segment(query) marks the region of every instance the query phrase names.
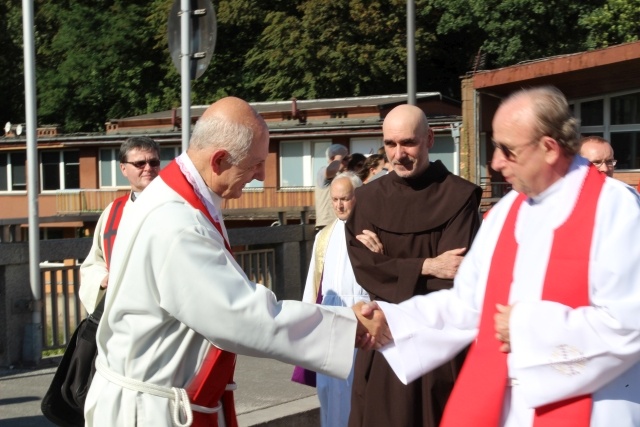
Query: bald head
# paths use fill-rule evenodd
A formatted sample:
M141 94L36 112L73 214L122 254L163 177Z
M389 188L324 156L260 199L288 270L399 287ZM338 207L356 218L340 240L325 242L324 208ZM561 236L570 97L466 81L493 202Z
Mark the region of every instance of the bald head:
M214 103L205 111L196 124L191 140L190 149L197 150L206 150L225 149L229 154L231 163L237 164L245 158L252 141L268 139L268 128L263 118L244 100L234 97L225 97Z
M387 114L383 123L383 140L386 154L396 173L403 178L413 178L424 172L429 165L428 151L433 145L433 131L429 128L426 116L421 109L413 105L404 104L396 107Z
M581 139L580 155L588 160L595 165L598 170L610 177L613 177L614 170L616 162L613 149L610 143L604 138L596 136L588 136Z
M250 104L240 98L234 97L225 97L215 102L205 111L201 117L201 119L217 118L226 120L235 123L244 125L248 127L253 127L259 125L265 125L264 120Z
M391 110L387 115L383 123L383 133L385 128L394 128L401 127L414 130L416 134L423 134L427 132L428 126L428 121L423 111L415 105L406 104L402 104Z
M226 199L240 197L243 187L254 179L264 181L264 163L268 154L269 134L266 123L256 110L245 101L235 97L226 97L212 104L203 114L195 125L187 154L206 183L215 193Z
M355 193L355 188L362 186L362 181L358 178L356 174L351 171L339 173L332 181L330 187L330 195L332 203L332 206L337 217L341 220L346 221L352 212L356 202Z

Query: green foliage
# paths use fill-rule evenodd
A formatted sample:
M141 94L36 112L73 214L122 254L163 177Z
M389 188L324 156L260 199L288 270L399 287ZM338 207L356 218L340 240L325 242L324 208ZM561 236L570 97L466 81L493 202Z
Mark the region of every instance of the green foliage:
M267 26L255 47L247 53L246 68L262 70L249 84L267 98L274 99L287 99L291 97L310 98L367 95L402 90L406 64L405 1L388 1L336 0L331 2L308 0L300 3L296 10L285 12L271 12L266 17Z
M640 3L636 0L608 0L603 6L596 9L581 18L580 24L590 32L586 42L586 47L590 49L601 48L617 44L636 41L640 40Z
M470 33L475 41L476 51L481 50L486 56L486 66L490 69L514 64L518 62L569 53L574 53L584 49L583 41L587 35L587 29L578 25L580 17L594 9L602 0L481 0L467 1L459 0L434 0L435 6L443 12L437 29L440 34L461 34Z
M93 131L103 129L105 120L147 112L147 98L158 92L158 81L164 77L158 64L162 63L161 52L154 48L153 30L145 23L148 5L146 1L131 1L121 0L96 2L76 0L65 4L48 2L43 4L40 12L47 22L53 17L57 18L58 30L38 56L47 67L40 66L38 76L39 101L41 121L63 123L67 131Z
M0 46L3 46L0 50L0 93L3 99L0 105L0 127L4 127L5 122L19 123L23 122L25 117L24 100L24 81L23 70L24 64L22 46L22 18L19 0L0 1Z
M225 95L235 95L251 101L281 100L295 97L304 99L402 93L406 91L406 0L214 0L217 19L217 39L214 56L202 77L192 83L192 104L208 104ZM36 0L35 5L39 123L59 123L69 131L102 131L106 120L178 107L181 102L181 79L169 56L167 36L168 15L174 0ZM415 0L418 91L437 91L454 98L459 97L461 75L478 68L492 69L534 59L586 50L639 39L640 10L637 0ZM17 0L0 0L0 89L4 101L0 108L0 118L19 123L24 117L21 1Z

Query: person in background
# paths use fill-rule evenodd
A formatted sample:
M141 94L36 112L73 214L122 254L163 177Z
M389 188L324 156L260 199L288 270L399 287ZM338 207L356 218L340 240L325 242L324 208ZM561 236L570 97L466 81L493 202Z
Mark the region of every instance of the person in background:
M346 223L348 252L357 282L368 291L372 299L399 303L413 296L451 287L455 273L479 226L480 218L478 210L481 196L481 188L450 173L440 161L430 162L429 151L434 145L434 136L423 111L414 105L399 105L389 112L383 123L383 141L387 156L393 166L393 171L357 189L356 196L358 202ZM437 427L446 402L465 354L408 385L400 382L382 355L377 352L357 352L349 427L416 426ZM376 253L357 237L367 231L377 235L384 248L383 253Z
M381 169L376 173L370 177L369 176L368 182L376 179L381 177L385 175L390 171L393 170L393 166L389 161L389 160L385 151L385 147L383 146L378 150L378 154L382 155L384 160L383 161L383 165Z
M454 289L412 298L398 305L376 302L389 323L394 342L380 350L404 384L443 364L468 344L473 343L445 411L442 427L477 426L520 427L542 426L605 427L635 427L640 425L640 227L640 195L625 184L598 172L594 165L577 154L580 148L578 125L563 94L552 86L521 90L504 99L493 118L493 166L514 188L491 209L456 276Z
M613 177L615 166L617 162L614 158L614 151L608 140L598 136L586 136L581 139L580 151L580 155L588 160L595 165L598 170L610 177Z
M100 216L95 228L92 246L80 269L80 282L79 297L88 314L93 312L102 298L107 287L109 273L108 264L118 227L116 219L121 217L129 208L139 195L158 175L160 169L159 146L153 139L143 136L127 138L120 146L119 154L120 168L121 172L130 184L131 192L127 195L109 204Z
M353 153L348 155L345 159L347 164L346 169L348 171L355 172L353 173L358 174L362 169L364 165L366 158L365 154L359 153Z
M337 218L332 208L329 193L329 189L331 182L336 174L346 169L346 164L343 160L348 154L348 148L340 144L331 144L326 151L326 157L329 164L319 169L316 178L316 183L314 196L315 200L316 219L315 226L317 232Z
M356 203L355 189L363 184L353 172L347 171L339 174L332 181L330 191L332 203L337 219L322 230L316 236L302 301L310 303L319 303L325 306L340 306L349 307L361 301L369 301L369 294L356 282L347 252L345 233L345 223ZM349 417L353 374L353 369L345 380L317 373L316 385L317 392L320 403L321 423L322 427L347 427ZM380 243L373 236L372 242L378 250L383 251ZM368 235L362 237L368 239Z
M232 392L236 353L258 357L268 357L346 379L352 367L354 345L371 346L384 343L385 327L375 317L368 319L360 315L359 307L327 307L295 301L279 301L268 288L250 281L234 259L221 211L223 200L241 197L244 186L254 179L264 180L269 141L268 127L260 115L246 101L229 96L211 104L195 125L188 150L164 168L157 179L147 187L121 221L111 263L105 310L97 331L98 355L95 362L96 370L85 404L86 426L152 426L191 425L196 427L218 425L237 426Z
M362 168L358 174L358 176L364 184L370 181L377 173L382 171L384 167L384 156L378 153L374 153L367 157Z

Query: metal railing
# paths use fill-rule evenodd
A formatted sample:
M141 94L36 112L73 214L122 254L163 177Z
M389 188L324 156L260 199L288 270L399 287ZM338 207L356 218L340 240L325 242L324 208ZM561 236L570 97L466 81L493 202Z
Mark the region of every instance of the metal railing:
M511 186L508 182L500 181L493 181L488 177L482 177L481 180L480 185L483 191L482 199L491 200L498 200L511 190Z
M43 302L42 307L43 331L42 337L43 341L42 346L43 352L64 349L77 326L88 314L81 303L78 295L80 282L79 270L80 264L65 265L61 263L44 264L41 267L41 277ZM239 251L234 253L234 257L249 279L272 290L276 281L275 264L275 249L260 249L262 250Z
M42 335L43 341L43 351L64 348L82 318L86 317L86 312L83 307L78 296L79 286L79 264L71 265L53 264L49 266L41 266L41 278L43 302L42 307L43 331Z
M226 200L223 205L223 209L248 209L271 208L281 208L295 206L314 206L314 187L263 187L259 188L244 188L242 198ZM80 189L78 190L62 190L56 192L56 209L58 215L75 214L89 212L101 212L111 202L116 198L126 194L130 190L122 189L105 190L93 189Z

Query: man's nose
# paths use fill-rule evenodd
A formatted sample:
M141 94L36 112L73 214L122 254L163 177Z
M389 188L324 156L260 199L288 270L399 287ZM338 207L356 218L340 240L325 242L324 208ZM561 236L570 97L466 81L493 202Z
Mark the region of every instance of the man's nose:
M264 181L266 175L264 166L262 165L260 165L256 170L253 176L253 179L260 181Z
M501 171L504 167L505 162L506 162L504 155L500 149L495 149L492 156L491 164L491 168L496 171Z
M399 145L400 146L395 147L394 150L393 154L395 159L400 159L404 157L405 153L405 151L403 147Z

